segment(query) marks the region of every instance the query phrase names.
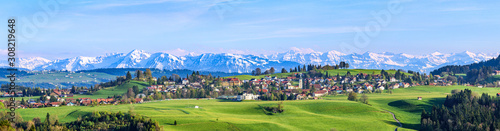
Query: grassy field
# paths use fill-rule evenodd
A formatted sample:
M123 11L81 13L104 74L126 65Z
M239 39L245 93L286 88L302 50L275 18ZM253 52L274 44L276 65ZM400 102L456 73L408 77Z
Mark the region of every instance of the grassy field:
M418 130L420 122L420 116L422 109L430 110L433 105L442 104L446 95L450 94L452 90L468 88L477 93L486 93L493 95L500 92L500 88L483 88L459 86L442 87L432 86L421 86L402 89L395 89L392 94L385 93L379 94L368 94L370 105L363 104L356 102L348 101L346 96L342 95L332 96L326 96L321 100L285 101L284 106L285 112L281 114L267 115L258 105L276 104L276 101L251 101L237 102L217 100L179 100L161 101L139 104L112 105L92 107L64 107L32 109L23 109L17 110L25 120L30 120L35 117L39 117L43 118L47 113L56 114L61 122L67 122L75 120L80 116L96 111L126 112L131 110L135 113L141 114L160 122L164 129L169 130L329 130L333 128L340 130L382 130L380 131L393 130L399 126L389 113L383 110L392 111L404 126L398 130ZM180 125L174 126L172 125L175 120ZM127 87L114 87L122 90ZM417 100L417 97L423 97L423 100ZM198 105L201 108L193 108ZM146 84L144 83L134 83L137 84Z
M314 100L300 101L284 101L284 108L285 112L281 114L271 115L266 115L258 105L267 104L273 104L278 102L266 101L232 102L228 102L217 100L172 100L170 101L164 101L139 104L114 105L91 107L62 107L52 108L26 109L18 110L21 115L25 120L29 120L35 117L43 117L48 113L57 115L61 122L67 122L75 120L82 115L88 114L94 111L106 111L115 112L119 111L126 112L130 110L134 112L151 118L160 122L165 130L329 130L333 128L340 130L371 130L369 129L391 130L397 127L390 123L391 119L390 114L381 110L367 105L349 101ZM175 120L179 125L175 126L171 125ZM198 105L201 108L193 108Z
M483 88L460 86L438 87L440 86L417 86L419 87L414 87L398 89L394 89L393 94L381 93L383 94L368 94L370 104L374 107L383 109L388 110L394 113L403 125L404 128L400 130L418 130L420 126L420 116L423 109L426 109L426 111L430 111L433 105L439 105L443 103L446 97L446 95L450 95L452 90L457 89L463 90L464 89L470 89L474 92L477 92L479 95L483 93L487 93L490 95L494 96L498 93L500 93L500 88ZM343 95L339 95L337 96L328 96L323 98L329 100L344 100L348 97ZM417 97L423 97L423 100L417 100Z
M137 81L130 81L130 82L117 86L109 87L105 88L93 93L92 95L88 95L88 96L96 98L106 98L109 96L117 95L121 95L127 92L128 89L133 87L134 86L138 86L141 91L143 87L144 88L148 86L148 84L147 82Z

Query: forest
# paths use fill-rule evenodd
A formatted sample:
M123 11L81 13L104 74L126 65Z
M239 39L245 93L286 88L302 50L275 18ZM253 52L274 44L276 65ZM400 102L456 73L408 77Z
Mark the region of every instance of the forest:
M498 106L500 105L500 99L497 97L492 97L487 94L483 94L480 96L468 89L458 91L452 91L453 94L446 97L444 104L440 106L434 106L429 114L424 110L422 111L421 118L421 129L419 129L423 131L442 130L464 130L487 131L493 131L498 130L500 126L500 121L497 119L500 118L500 111Z

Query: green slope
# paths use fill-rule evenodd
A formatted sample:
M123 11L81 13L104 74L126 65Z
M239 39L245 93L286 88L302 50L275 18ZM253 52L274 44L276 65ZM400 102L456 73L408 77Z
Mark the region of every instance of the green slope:
M148 84L147 82L137 81L129 81L129 82L122 84L118 86L109 87L105 88L93 93L92 96L92 97L97 98L106 98L109 96L117 95L121 95L125 93L126 93L129 88L133 88L133 86L138 86L141 91L143 87L144 88L148 86Z

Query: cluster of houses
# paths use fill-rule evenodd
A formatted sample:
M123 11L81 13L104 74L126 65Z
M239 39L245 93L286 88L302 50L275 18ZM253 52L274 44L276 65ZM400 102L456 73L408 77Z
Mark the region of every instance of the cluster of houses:
M104 105L111 104L117 104L122 101L115 100L114 98L100 98L96 99L84 98L71 98L75 96L69 91L71 90L68 89L54 89L49 95L45 95L46 101L39 100L33 99L28 99L26 104L25 105L17 104L19 106L16 108L33 108L46 107L50 107L69 106L86 106L94 104ZM140 98L134 98L136 103L142 103L144 99ZM55 97L57 101L50 101L51 97ZM0 102L5 102L4 100L0 100Z
M219 83L220 87L226 88L236 86L241 86L245 83L247 83L258 88L260 93L269 93L269 87L277 87L278 90L283 88L284 93L296 95L298 96L294 98L301 99L318 97L333 92L342 93L343 91L350 92L355 92L362 93L369 90L371 91L401 88L405 88L420 85L401 82L393 77L387 81L380 75L371 75L371 80L360 79L365 77L369 74L363 73L358 74L348 77L342 76L338 77L320 78L317 77L313 78L297 78L298 74L282 78L269 76L259 79L241 80L237 78L220 78ZM195 82L191 82L187 79L183 79L181 84L175 84L175 82L165 82L164 85L152 85L146 88L150 91L167 92L175 93L177 89L182 89L185 87L201 88L205 81L204 79ZM220 96L220 98L225 99L250 100L258 100L261 96L250 93L243 93L242 95L234 96ZM293 88L294 89L302 90L302 92L309 92L308 90L313 87L317 90L316 92L307 94L303 93L292 93ZM303 83L306 80L310 86L308 89ZM214 83L206 84L212 87L216 87L215 82ZM348 87L343 87L344 84L353 85ZM214 91L219 91L217 87Z
M84 98L64 98L58 97L56 102L50 102L49 100L45 101L38 101L38 102L34 99L30 99L28 100L26 105L17 104L18 106L17 108L31 108L50 107L69 106L88 106L93 104L106 105L112 104L114 105L119 104L120 101L113 98L100 98L96 99ZM135 102L138 103L142 103L144 102L142 98L135 98ZM0 102L5 102L4 100L0 100ZM49 97L51 96L47 96L45 97Z

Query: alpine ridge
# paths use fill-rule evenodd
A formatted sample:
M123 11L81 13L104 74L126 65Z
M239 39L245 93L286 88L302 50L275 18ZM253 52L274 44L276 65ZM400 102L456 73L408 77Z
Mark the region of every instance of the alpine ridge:
M378 53L368 52L361 54L346 54L336 51L303 53L298 51L292 50L286 52L269 55L250 55L223 53L207 53L196 55L177 56L170 54L161 52L152 54L142 50L134 50L128 53L116 53L94 57L87 57L81 56L51 61L47 59L39 57L25 58L20 58L18 64L19 68L30 70L65 70L69 71L88 70L102 68L153 68L170 70L179 69L184 69L204 71L217 71L233 73L248 73L257 68L268 69L273 66L278 72L282 68L288 69L299 65L308 64L334 65L342 61L348 62L351 68L376 69L398 69L418 71L427 73L442 66L468 64L487 60L498 56L498 54L473 53L468 51L457 53L445 54L437 52L426 55L413 55L402 53L397 54L388 52ZM1 62L0 67L7 67L7 62Z

